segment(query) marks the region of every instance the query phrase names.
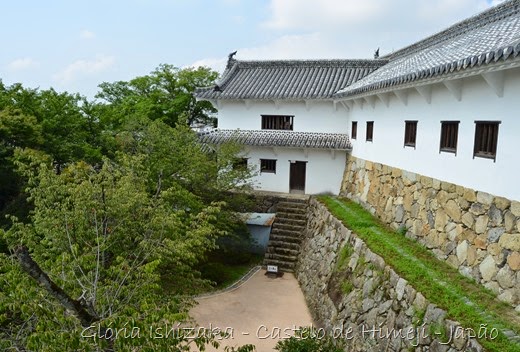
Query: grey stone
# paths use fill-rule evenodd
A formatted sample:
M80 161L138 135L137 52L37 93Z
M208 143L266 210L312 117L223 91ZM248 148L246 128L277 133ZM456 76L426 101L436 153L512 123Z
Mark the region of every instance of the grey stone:
M405 279L400 278L397 283L396 287L395 287L397 298L398 300L402 300L404 295L407 282Z
M497 273L498 269L492 255L488 255L482 262L479 266L479 269L481 274L484 281L490 281L496 273Z
M491 222L494 226L499 226L502 224L503 220L502 213L500 209L498 209L494 204L492 205L491 205L489 210L488 213L489 218Z
M501 268L497 274L496 279L502 288L506 289L508 288L512 288L515 284L515 273L506 265Z
M487 238L488 242L493 243L494 243L498 242L500 238L505 231L505 229L501 227L496 227L490 229L487 234Z
M458 245L456 250L458 261L463 264L467 257L468 246L468 242L465 240Z

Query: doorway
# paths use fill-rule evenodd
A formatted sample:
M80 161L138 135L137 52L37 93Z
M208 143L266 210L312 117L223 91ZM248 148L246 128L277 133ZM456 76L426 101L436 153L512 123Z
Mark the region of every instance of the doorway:
M290 161L290 193L294 193L305 194L306 169L306 162L298 161Z

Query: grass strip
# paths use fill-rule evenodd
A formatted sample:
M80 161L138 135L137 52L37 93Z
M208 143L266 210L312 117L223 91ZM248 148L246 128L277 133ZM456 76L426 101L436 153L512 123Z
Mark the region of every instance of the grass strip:
M481 325L486 326L488 332L493 328L499 329L499 336L495 339L478 339L482 346L488 351L505 352L520 351L520 345L507 337L503 332L511 331L518 335L520 331L520 316L508 305L499 301L493 293L482 286L475 281L464 276L445 262L437 259L429 250L417 242L406 237L388 228L358 204L348 200L327 196L319 196L319 200L326 205L330 212L348 228L357 234L367 245L374 252L381 256L394 270L432 303L445 310L449 319L458 321L463 327L472 329L477 333Z

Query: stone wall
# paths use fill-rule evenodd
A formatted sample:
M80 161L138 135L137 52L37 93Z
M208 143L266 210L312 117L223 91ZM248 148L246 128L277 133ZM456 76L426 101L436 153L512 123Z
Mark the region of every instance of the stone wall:
M407 227L407 236L417 240L429 248L440 260L445 260L464 275L475 279L497 294L500 299L516 306L520 311L520 202L510 200L450 183L444 182L403 170L349 156L340 194L361 204L385 223L396 229L400 227Z
M412 287L391 268L387 266L382 258L371 251L360 238L343 226L343 224L331 215L326 208L314 199L311 199L308 212L308 223L298 261L296 274L316 324L337 338L343 338L347 345L345 351L352 351L482 351L480 344L474 339L469 338L458 323L445 318L446 312L427 301L423 295Z

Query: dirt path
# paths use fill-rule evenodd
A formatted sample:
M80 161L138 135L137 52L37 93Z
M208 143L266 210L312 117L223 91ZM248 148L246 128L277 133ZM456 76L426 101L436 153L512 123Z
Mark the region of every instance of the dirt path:
M272 351L278 339L293 335L293 329L302 326L310 326L312 320L299 286L294 276L286 273L283 277L274 279L266 276L264 270L260 270L248 281L236 290L209 297L198 299L199 304L191 310L191 316L197 321L199 325L208 328L218 328L231 334L230 338L222 341L222 346L237 346L247 344L255 344L257 352L265 352Z

